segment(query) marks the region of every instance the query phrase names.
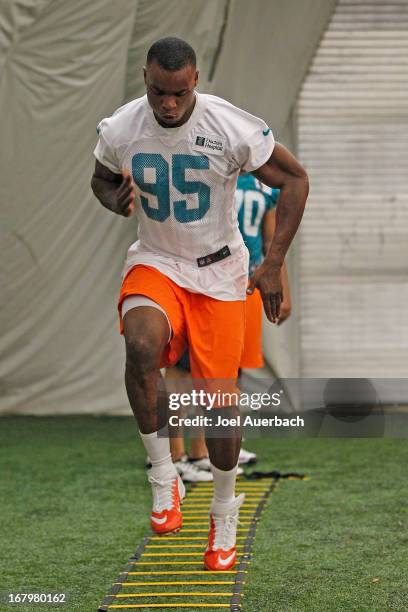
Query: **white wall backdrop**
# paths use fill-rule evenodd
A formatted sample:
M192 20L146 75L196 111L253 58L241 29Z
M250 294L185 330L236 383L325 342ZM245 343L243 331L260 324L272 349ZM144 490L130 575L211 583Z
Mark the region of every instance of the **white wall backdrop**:
M155 39L170 34L186 38L196 47L202 70L202 90L212 91L265 118L278 135L284 135L299 88L334 5L334 0L255 0L249 4L240 0L114 0L11 0L0 8L0 173L0 412L37 414L119 412L128 410L123 381L124 351L117 324L116 303L124 255L137 232L134 222L112 215L98 204L90 190L96 123L124 102L143 93L141 70L147 49ZM296 351L286 355L286 363L296 359ZM215 69L211 84L208 72Z
M408 151L407 144L408 122L408 3L397 0L340 0L303 85L299 101L299 156L308 168L311 182L308 211L305 215L300 247L301 374L308 377L405 377L408 363L408 282L407 271L408 249Z

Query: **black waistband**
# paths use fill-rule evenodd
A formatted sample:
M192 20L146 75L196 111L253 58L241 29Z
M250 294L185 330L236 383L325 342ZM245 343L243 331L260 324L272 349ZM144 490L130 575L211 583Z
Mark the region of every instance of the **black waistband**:
M220 249L216 252L197 258L198 267L204 267L211 264L222 260L231 255L230 248L226 245Z

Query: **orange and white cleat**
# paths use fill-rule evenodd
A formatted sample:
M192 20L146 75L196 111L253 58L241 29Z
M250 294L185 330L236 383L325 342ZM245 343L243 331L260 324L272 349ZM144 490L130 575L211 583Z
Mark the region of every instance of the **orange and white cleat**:
M153 501L153 510L150 518L152 530L159 535L165 535L179 531L182 526L181 502L185 495L185 488L181 479L178 475L168 480L160 480L155 478L149 472L148 479L152 487Z
M238 522L239 509L244 500L245 495L241 494L232 501L227 503L213 502L210 511L210 527L207 548L204 555L204 565L207 570L216 571L225 571L230 569L235 565L236 559L236 534Z

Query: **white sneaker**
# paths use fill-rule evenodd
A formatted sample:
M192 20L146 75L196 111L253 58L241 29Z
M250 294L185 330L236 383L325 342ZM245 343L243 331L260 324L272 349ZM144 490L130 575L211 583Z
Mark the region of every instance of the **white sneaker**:
M205 458L197 459L189 459L187 460L200 469L200 470L211 471L211 465L209 457L203 457ZM237 476L241 476L244 472L242 468L238 466L237 471Z
M236 534L238 522L239 510L244 501L245 495L241 494L230 502L224 503L213 501L210 510L210 528L208 538L208 544L204 556L204 564L207 569L213 571L225 571L230 569L235 565L236 559Z
M183 456L179 461L173 463L178 473L184 482L209 482L213 481L213 474L209 472L198 467L196 463L188 460L187 456Z
M210 472L211 470L211 466L209 457L204 457L200 459L189 459L189 463L190 462L198 468L198 469Z
M152 530L159 535L163 535L178 531L182 525L181 503L185 495L185 488L181 478L177 475L168 479L159 479L153 476L150 469L148 475L148 480L152 487L153 503L152 513L150 517Z
M257 462L257 457L255 453L248 451L243 448L241 448L239 455L238 463L241 465L248 465L253 464Z

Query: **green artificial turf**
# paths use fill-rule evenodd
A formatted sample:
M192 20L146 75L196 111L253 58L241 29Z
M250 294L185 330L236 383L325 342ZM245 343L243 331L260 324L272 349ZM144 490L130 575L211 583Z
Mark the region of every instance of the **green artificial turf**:
M261 457L258 468L306 472L312 477L309 481L282 481L272 495L258 529L251 567L242 603L244 612L408 611L408 482L406 476L408 444L405 440L267 439L249 440L247 446ZM70 600L66 606L0 604L0 611L52 610L94 612L143 536L149 532L150 496L146 481L142 448L132 418L61 417L57 418L5 417L0 419L0 530L1 536L0 591L49 592L68 592Z

